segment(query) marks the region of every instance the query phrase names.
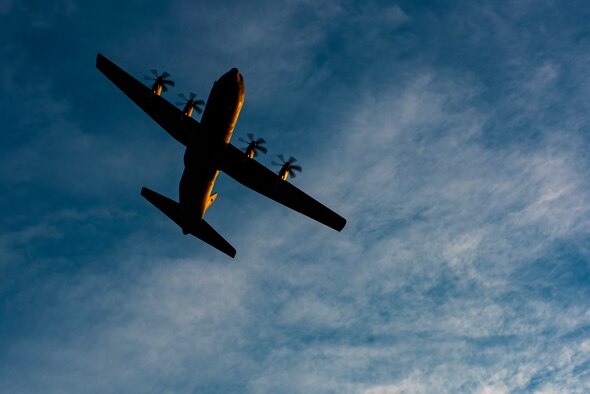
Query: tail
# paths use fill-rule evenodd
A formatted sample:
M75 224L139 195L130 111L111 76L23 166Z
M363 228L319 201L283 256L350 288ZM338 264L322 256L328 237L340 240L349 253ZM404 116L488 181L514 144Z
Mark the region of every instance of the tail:
M179 226L182 228L185 233L189 233L233 258L237 251L218 233L204 220L200 220L186 217L183 213L180 204L162 195L147 188L143 187L140 194L157 208L165 214Z

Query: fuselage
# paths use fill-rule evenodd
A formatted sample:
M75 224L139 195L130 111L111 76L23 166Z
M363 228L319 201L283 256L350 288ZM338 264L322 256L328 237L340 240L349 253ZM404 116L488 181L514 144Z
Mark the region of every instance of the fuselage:
M211 193L219 171L216 161L219 152L229 143L245 97L245 90L243 78L237 69L233 68L216 81L211 90L202 116L200 132L192 137L186 149L184 157L185 168L179 185L179 202L187 218L192 218L191 222L202 219L211 201ZM183 227L183 231L190 230Z

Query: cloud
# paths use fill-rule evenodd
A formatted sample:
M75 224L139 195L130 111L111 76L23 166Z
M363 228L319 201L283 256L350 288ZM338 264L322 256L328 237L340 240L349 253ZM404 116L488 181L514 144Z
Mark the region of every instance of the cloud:
M369 388L363 391L363 394L391 394L414 393L423 393L427 392L427 387L422 383L418 381L414 378L408 378L396 384L379 386Z
M128 259L120 262L116 271L135 277L130 284L126 279L107 286L110 274L84 278L80 285L68 285L63 295L69 304L103 305L101 324L92 330L95 340L70 339L70 354L53 356L55 345L49 344L46 362L64 356L67 365L76 365L88 352L96 356L84 363L76 384L82 386L86 376L102 373L114 378L101 388L123 387L133 390L126 382L152 376L137 389L155 387L163 381L182 387L210 387L224 374L224 388L245 384L253 392L299 392L307 390L351 392L431 392L431 387L445 387L448 391L498 392L524 389L535 382L539 390L549 390L555 375L568 380L559 387L575 387L581 380L569 372L584 365L584 338L575 334L589 323L582 306L560 304L560 299L543 299L517 278L518 270L556 252L545 239L561 240L578 230L583 235L586 227L573 224L560 228L539 226L570 217L562 207L574 199L585 209L585 184L573 181L584 178L567 142L551 137L537 149L488 149L476 142L487 115L469 103L461 104L463 82L429 72L428 77L419 74L399 93L377 92L358 108L373 108L380 116L353 114L353 119L341 119L351 130L340 146L348 158L346 168L326 158L316 178L340 174L324 198L345 197L349 227L338 235L304 220L277 225L274 210L250 219L250 231L237 238L243 257L239 264L213 264L197 259L167 259L157 244L127 249ZM91 291L106 286L113 299ZM386 127L398 118L402 123L397 132ZM445 128L432 135L427 129L444 123ZM418 109L403 117L413 99ZM46 383L60 387L57 379L48 376ZM128 244L147 245L142 236ZM131 370L120 370L127 362L133 362ZM59 368L50 376L66 376ZM364 176L362 188L353 179ZM544 160L549 151L555 162ZM563 343L556 340L575 335Z

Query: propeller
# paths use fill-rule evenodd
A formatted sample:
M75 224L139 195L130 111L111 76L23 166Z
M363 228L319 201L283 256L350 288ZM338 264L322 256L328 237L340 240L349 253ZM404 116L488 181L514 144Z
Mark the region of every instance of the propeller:
M298 160L291 155L287 161L282 154L276 155L281 161L281 163L278 163L272 160L272 164L276 166L282 166L279 172L279 176L285 181L289 175L294 178L296 177L296 172L302 172L302 167L298 165L293 165Z
M205 104L204 100L200 99L196 100L195 99L197 95L195 93L191 92L188 99L183 93L177 95L185 101L181 102L176 102L176 105L180 106L184 106L184 113L192 112L192 109L196 110L200 115L203 111L201 107Z
M149 71L153 74L153 77L148 76L144 76L144 79L154 81L153 89L156 90L155 88L160 85L162 89L162 91L166 92L168 90L167 85L171 86L175 86L175 84L173 80L167 79L170 75L169 73L165 71L160 74L159 75L156 69L153 69Z
M254 135L251 133L247 134L249 140L244 140L240 136L239 141L248 145L243 148L243 149L248 157L251 158L258 156L258 151L267 154L267 148L261 144L266 144L266 141L262 138L255 139Z

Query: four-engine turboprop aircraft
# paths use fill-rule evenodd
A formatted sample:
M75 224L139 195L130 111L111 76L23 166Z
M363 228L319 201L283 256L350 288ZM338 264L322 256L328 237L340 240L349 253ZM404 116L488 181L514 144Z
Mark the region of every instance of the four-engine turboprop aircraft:
M237 251L203 219L205 214L218 194L210 194L220 170L247 187L286 206L338 231L342 230L346 223L345 219L286 181L287 177L283 170L279 176L256 161L251 153L246 154L229 143L244 100L245 90L243 78L236 68L231 69L214 83L210 93L200 123L191 117L192 110L181 110L160 96L166 85L174 86L172 81L166 80L168 73L159 74L154 70L153 87L147 87L99 53L95 66L146 113L174 138L186 147L184 158L185 168L180 181L178 203L147 188L142 188L141 195L163 212L181 228L184 234L191 234L233 258Z

